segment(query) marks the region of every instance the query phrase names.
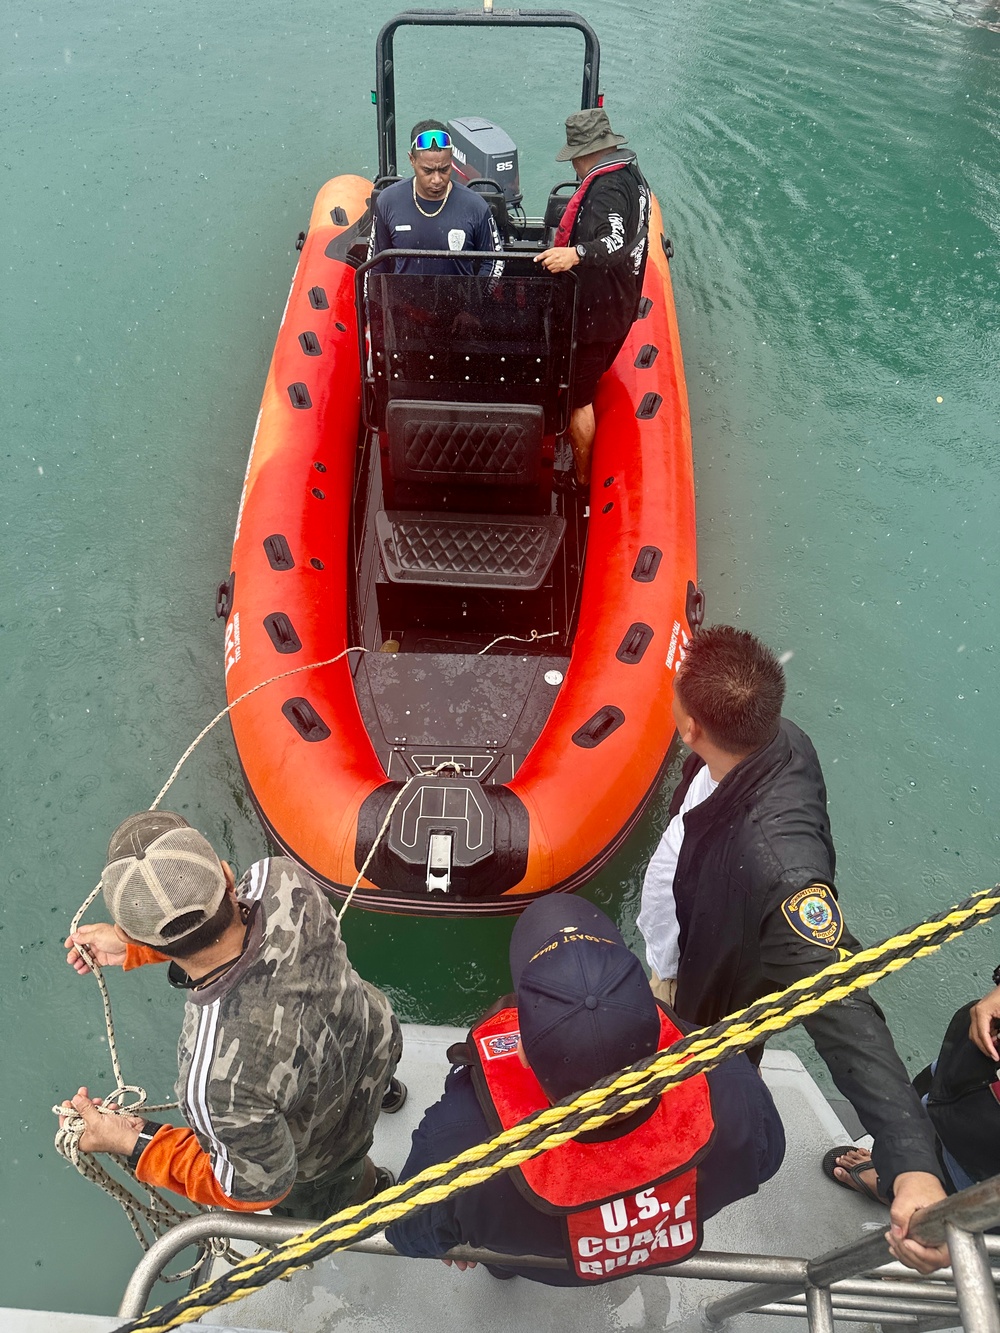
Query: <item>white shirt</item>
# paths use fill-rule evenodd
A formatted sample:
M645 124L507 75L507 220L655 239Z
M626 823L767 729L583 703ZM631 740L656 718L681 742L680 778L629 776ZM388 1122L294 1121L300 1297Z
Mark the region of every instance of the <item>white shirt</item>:
M656 976L662 979L676 979L680 957L679 932L673 888L674 879L685 832L684 815L710 797L719 784L712 779L707 763L696 774L685 796L679 811L669 822L647 867L642 888L640 912L636 923L646 943L647 962Z

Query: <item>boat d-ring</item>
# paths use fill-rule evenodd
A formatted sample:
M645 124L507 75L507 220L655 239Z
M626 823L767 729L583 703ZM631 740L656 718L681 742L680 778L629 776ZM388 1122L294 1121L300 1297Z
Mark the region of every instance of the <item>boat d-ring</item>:
M220 582L217 589L215 611L217 617L221 619L227 619L232 608L235 574L231 574L228 578Z

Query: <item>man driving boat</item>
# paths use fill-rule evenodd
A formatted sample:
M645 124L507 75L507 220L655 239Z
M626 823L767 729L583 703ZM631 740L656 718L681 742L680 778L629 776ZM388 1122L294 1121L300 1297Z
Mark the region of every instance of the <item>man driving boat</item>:
M391 248L461 251L502 251L501 239L488 204L480 194L453 180L452 142L446 127L437 120L422 120L412 127L409 159L414 175L385 188L376 197L368 258ZM441 258L402 257L396 260L394 272L417 274L472 274L475 261L458 261ZM502 272L502 261L493 263L491 277L498 278Z

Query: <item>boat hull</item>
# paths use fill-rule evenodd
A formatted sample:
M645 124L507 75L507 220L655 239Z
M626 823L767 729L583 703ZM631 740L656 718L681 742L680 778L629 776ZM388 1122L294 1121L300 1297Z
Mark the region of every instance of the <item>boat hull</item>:
M247 786L262 822L275 841L336 895L346 894L359 875L359 811L389 779L359 705L354 682L360 655L352 649L348 589L353 576L351 527L361 422L353 269L346 261L344 240L365 211L371 183L348 175L328 182L317 197L275 347L241 496L229 588L226 593L226 685L233 733ZM671 686L697 606L694 495L688 411L676 317L658 207L654 200L642 312L595 398L597 425L585 564L572 649L544 727L506 784L527 812L527 842L521 877L497 894L423 897L364 879L353 901L370 909L415 914L481 915L516 912L541 893L573 890L596 872L618 848L656 788L673 734Z

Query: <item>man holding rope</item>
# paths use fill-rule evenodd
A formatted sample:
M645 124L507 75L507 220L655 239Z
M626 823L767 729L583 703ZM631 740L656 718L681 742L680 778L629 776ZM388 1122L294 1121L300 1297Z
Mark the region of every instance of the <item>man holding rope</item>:
M835 859L822 772L813 744L800 729L780 716L785 690L784 670L775 655L749 632L716 625L697 634L689 644L674 683L673 710L679 737L691 750L669 810L672 817L645 873L638 925L646 943L654 993L672 1002L683 1019L703 1027L860 949L845 923L834 884ZM803 1023L837 1084L875 1140L872 1155L879 1176L869 1196L891 1204L890 1247L900 1261L927 1273L947 1262L947 1247L924 1247L906 1236L912 1213L945 1197L932 1129L896 1051L880 1008L862 992L823 1009ZM856 1159L846 1152L833 1168L838 1183L846 1183Z
M367 1157L379 1111L396 1112L404 1102L406 1089L393 1075L402 1048L400 1029L386 996L358 976L348 960L336 915L321 889L289 859L273 858L255 863L239 883L205 838L177 814L156 810L132 815L112 835L101 887L113 922L80 927L66 942L69 964L83 975L88 971L81 946L103 967L169 962L168 980L187 994L179 1051L178 1099L190 1129L104 1112L83 1086L66 1106L84 1119L83 1151L120 1154L144 1183L174 1191L203 1206L321 1220L345 1205L364 1201L395 1181Z

